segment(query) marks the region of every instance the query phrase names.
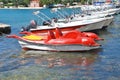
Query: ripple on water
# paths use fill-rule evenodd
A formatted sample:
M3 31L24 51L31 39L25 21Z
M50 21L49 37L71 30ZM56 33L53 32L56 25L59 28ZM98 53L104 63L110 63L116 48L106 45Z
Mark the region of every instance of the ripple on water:
M58 52L38 51L29 51L27 52L21 51L21 48L17 41L18 40L4 38L6 37L4 36L0 37L0 80L82 80L119 80L120 78L120 63L119 58L120 60L119 52L120 48L120 38L119 40L120 34L120 19L120 15L116 15L114 21L107 29L98 31L97 32L101 38L104 38L105 40L99 42L103 45L101 50L90 51L84 52ZM18 34L18 32L20 28L23 24L26 25L26 23L29 23L30 19L34 19L31 13L35 10L6 10L0 10L1 13L5 13L5 14L1 14L0 18L1 19L11 24L12 26L12 33ZM4 17L6 13L9 11L10 13L11 14L6 16L7 18ZM47 10L41 10L49 13L49 8L47 12ZM8 18L10 19L9 21Z

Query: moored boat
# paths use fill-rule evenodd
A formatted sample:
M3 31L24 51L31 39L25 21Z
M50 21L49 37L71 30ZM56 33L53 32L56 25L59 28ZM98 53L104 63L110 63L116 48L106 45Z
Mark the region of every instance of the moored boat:
M39 50L54 51L86 51L94 49L96 49L100 48L101 45L96 42L95 40L101 40L101 38L97 37L94 33L90 33L80 32L77 30L70 31L66 33L63 34L59 28L56 28L55 32L51 31L48 31L47 35L46 36L42 36L32 33L33 34L28 34L22 37L15 35L10 35L6 37L18 39L19 44L20 44L23 49L30 49Z
M71 15L71 16L59 19L55 18L54 18L50 20L43 21L43 24L41 25L36 25L36 26L31 28L31 27L28 26L28 29L24 28L28 31L28 30L34 33L38 33L41 32L39 33L43 32L47 32L47 30L53 30L57 27L58 27L63 30L72 30L77 29L81 31L88 31L102 29L105 24L105 26L108 26L108 24L106 25L105 22L107 23L108 20L106 19L105 15L99 14L101 15L94 16L96 15L89 15L89 16L87 15L83 16L75 14L76 15ZM42 12L37 11L33 13L38 16L39 18L39 15L38 14ZM49 17L48 19L50 19Z
M35 28L31 28L30 31L34 33L45 32L47 32L47 30L53 30L57 27L58 27L63 30L73 30L77 29L81 31L89 31L93 30L102 29L102 28L104 25L106 19L104 18L97 18L99 19L95 18L97 19L92 19L86 20L88 19L84 20L80 20L79 22L79 20L75 21L71 21L73 20L66 22L65 20L57 22L53 22L49 25L46 25L38 26Z

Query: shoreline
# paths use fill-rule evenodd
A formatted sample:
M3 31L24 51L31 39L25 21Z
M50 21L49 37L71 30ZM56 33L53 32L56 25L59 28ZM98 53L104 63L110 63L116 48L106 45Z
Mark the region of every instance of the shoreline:
M6 8L8 7L4 8L0 8L1 9L44 9L49 7L17 7L19 8L14 7ZM81 7L81 5L77 5L75 6L69 6L65 8L77 8ZM59 8L59 7L58 6L58 8Z
M16 8L12 7L14 8L0 8L1 9L45 9L47 7L20 7Z

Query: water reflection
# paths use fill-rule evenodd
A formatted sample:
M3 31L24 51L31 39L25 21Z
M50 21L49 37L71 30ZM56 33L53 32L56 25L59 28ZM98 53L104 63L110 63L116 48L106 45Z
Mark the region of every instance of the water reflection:
M66 52L55 52L39 51L31 51L23 52L19 57L23 58L22 59L20 62L21 64L25 64L32 60L32 63L35 64L36 64L50 68L52 68L58 66L89 66L93 64L98 60L99 60L99 52L103 49L96 49L98 50L94 50L85 52L68 52L70 53Z

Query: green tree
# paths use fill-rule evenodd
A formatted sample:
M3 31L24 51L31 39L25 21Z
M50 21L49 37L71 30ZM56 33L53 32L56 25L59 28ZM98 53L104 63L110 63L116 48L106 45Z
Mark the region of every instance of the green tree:
M30 0L12 0L15 6L18 7L20 5L24 5L22 6L28 7L28 5L30 2Z
M23 2L24 3L29 4L30 2L30 0L22 0Z
M55 4L62 3L62 0L56 0L53 2L57 3Z
M54 4L54 0L40 0L40 4L43 5L45 5Z
M88 1L86 0L82 0L80 1L82 5L83 4L84 4Z
M28 6L30 2L30 0L21 0L20 3L20 5L24 5L25 7L29 7Z

